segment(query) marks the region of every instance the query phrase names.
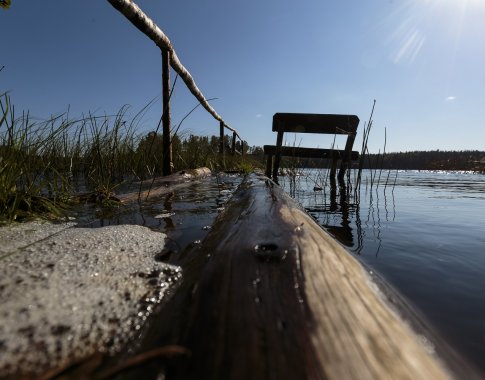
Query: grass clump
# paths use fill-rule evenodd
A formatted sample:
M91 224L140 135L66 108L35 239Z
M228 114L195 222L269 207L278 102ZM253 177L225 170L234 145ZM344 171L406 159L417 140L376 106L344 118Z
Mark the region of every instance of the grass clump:
M3 93L0 97L0 222L8 221L21 220L31 215L40 213L48 216L59 216L63 207L62 199L64 199L67 191L66 187L67 183L56 167L56 163L50 158L48 153L54 149L49 144L56 139L55 135L67 126L62 123L55 130L51 129L52 125L52 120L39 125L31 121L28 114L24 114L16 120L13 106L8 95Z
M0 223L23 220L35 216L58 218L72 203L95 202L111 207L120 203L114 194L122 185L162 175L163 136L156 131L141 135L138 131L144 109L128 122L127 107L122 107L116 115L97 116L90 114L79 119L71 119L67 112L44 121L32 120L27 112L17 117L9 96L5 93L0 95ZM219 138L193 135L181 136L176 134L171 137L175 171L206 166L213 170L235 170L246 174L261 164L251 157L231 154L229 139L225 137L224 144L228 153L223 156L219 154ZM237 150L247 149L247 144L238 142Z

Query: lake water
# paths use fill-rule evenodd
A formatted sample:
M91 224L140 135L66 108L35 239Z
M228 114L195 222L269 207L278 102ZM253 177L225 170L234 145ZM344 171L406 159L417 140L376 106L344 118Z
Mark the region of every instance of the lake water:
M305 170L291 182L288 177L280 177L280 184L309 211L312 216L362 262L383 277L423 314L427 319L455 349L479 367L485 376L485 175L466 173L401 171L382 174L377 187L378 172L372 189L369 172L364 172L359 198L351 189L348 194L333 190L325 181L325 171ZM97 226L122 223L143 225L167 233L169 239L160 259L177 264L183 263L186 248L201 241L207 234L210 226L242 178L236 175L213 176L154 198L147 202L105 212L92 205L79 212L78 221L83 225ZM314 191L315 186L323 187L323 191Z
M292 181L287 177L280 177L280 184L309 211L314 218L360 260L382 276L422 313L425 317L456 350L465 356L485 373L485 175L459 172L430 172L416 171L382 172L380 180L378 171L371 189L370 172L364 172L359 197L352 190L341 194L339 190L332 192L330 184L325 184L325 171L304 170ZM315 191L316 186L324 189Z
M192 245L200 243L204 239L215 219L243 178L236 174L218 174L187 183L161 195L152 197L141 203L133 202L118 208L104 209L95 204L81 205L74 216L80 225L86 227L99 227L108 225L129 224L141 225L167 234L168 238L164 249L160 256L161 260L177 265L181 264L183 252ZM129 192L138 190L138 186L130 186L125 189ZM151 181L146 181L146 189Z

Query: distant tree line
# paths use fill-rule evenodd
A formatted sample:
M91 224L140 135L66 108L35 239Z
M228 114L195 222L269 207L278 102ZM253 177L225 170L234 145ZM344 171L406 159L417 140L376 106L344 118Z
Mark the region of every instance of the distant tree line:
M437 150L433 151L418 151L378 154L368 154L364 159L364 168L377 168L407 170L456 170L485 171L485 151L472 150L460 151L446 151ZM329 160L293 158L289 157L282 160L282 167L289 167L324 168L330 165ZM261 147L254 146L249 148L249 152L259 161L264 164L264 153Z
M176 135L172 137L172 146L173 164L175 170L195 168L205 166L211 166L220 159L218 155L219 151L220 137L216 136L199 136L191 134L186 137L180 137ZM150 169L150 173L161 174L161 159L163 152L163 135L151 132L140 140L135 152L136 156L140 157L140 162L145 163L149 162L152 166ZM248 154L249 150L247 142L237 140L235 146L236 150L236 154ZM231 138L225 134L223 142L224 148L227 156L231 154L232 144Z
M417 151L393 153L386 153L385 155L373 154L368 156L364 163L366 167L390 169L417 170L470 170L483 171L485 168L485 152L476 150L474 151L446 151L437 150L433 151Z

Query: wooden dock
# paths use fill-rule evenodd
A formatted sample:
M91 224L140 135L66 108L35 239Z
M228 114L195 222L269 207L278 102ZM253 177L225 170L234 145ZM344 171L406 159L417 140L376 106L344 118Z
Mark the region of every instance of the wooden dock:
M401 318L358 261L328 234L278 186L265 176L252 174L242 183L202 243L186 255L183 285L150 335L157 336L152 345L175 345L183 347L190 355L170 361L166 369L166 379L438 379L456 378L456 366L451 372L440 358L422 344L422 339ZM462 374L470 371L458 366Z

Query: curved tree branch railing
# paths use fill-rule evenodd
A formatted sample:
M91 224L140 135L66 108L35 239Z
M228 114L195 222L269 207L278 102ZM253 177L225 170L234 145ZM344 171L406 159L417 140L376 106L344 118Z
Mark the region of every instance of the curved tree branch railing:
M200 103L214 118L220 122L221 131L227 129L233 132L233 142L235 142L236 135L242 143L243 141L239 134L235 129L228 126L222 118L209 103L203 94L197 86L193 78L187 69L181 63L170 40L156 24L153 20L148 17L132 0L108 0L110 4L127 18L135 26L143 33L151 39L161 50L163 55L168 55L169 63L172 68L182 79L190 91ZM164 114L166 109L167 104L164 104ZM221 132L221 141L223 136Z

